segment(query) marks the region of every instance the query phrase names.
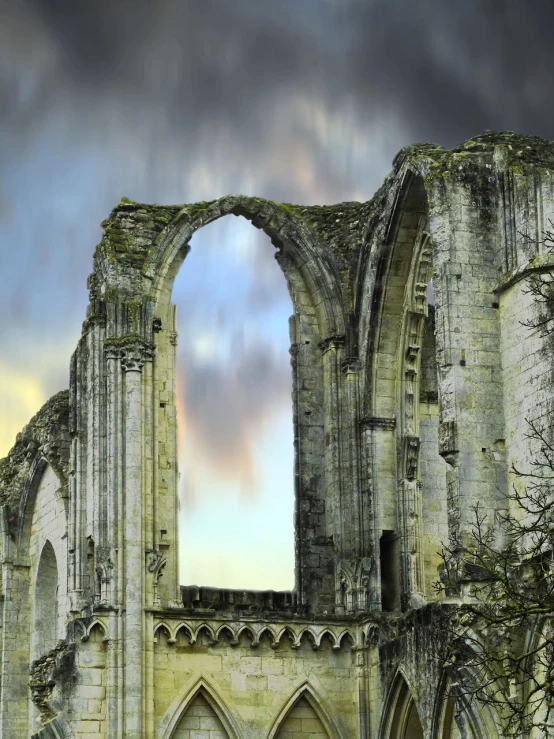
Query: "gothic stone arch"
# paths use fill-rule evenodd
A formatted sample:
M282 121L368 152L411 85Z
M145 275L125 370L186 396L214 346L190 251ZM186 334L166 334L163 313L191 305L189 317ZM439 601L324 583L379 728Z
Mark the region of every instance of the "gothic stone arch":
M20 665L30 663L33 574L48 537L57 560L60 643L33 666L33 691L42 695L41 735L79 735L84 724L98 737L137 739L158 735L164 716L193 674L216 685L239 724L260 735L274 725L295 681L318 685L337 715L340 735L367 739L377 733L385 707L378 676L406 664L426 739L444 702L435 700L442 678L427 653L442 604L434 601L438 543L454 533L466 535L475 501L492 515L505 503L509 468L533 453L522 431L521 418L548 419L552 406L552 347L520 326L520 317L533 311L526 287L531 271L553 268L541 236L554 212L554 146L533 137L489 132L448 151L428 143L407 147L394 159L393 170L371 201L304 207L243 196L229 196L212 202L173 206L145 205L123 199L107 219L89 280L90 300L81 337L70 364L70 390L53 397L28 424L0 466L1 648L0 739L30 736L29 678ZM170 292L195 230L226 215L243 216L270 236L290 291L294 312L290 325L295 424L296 576L294 592L240 592L179 585L178 576L174 374L176 333ZM35 504L42 479L55 480L50 496L56 531L36 534L49 520ZM435 310L428 308L424 293L432 275L435 292ZM476 717L468 725L494 727L494 719ZM522 372L527 356L534 364Z

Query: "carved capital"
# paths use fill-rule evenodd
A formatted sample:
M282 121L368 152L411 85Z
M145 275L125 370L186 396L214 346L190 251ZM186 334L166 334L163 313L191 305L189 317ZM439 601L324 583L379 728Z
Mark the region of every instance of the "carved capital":
M126 371L141 370L145 362L154 358L155 352L155 345L150 342L146 342L138 337L126 337L120 338L107 339L104 344L104 352L107 359L117 359L121 361L122 369Z
M343 374L355 374L359 372L361 368L361 363L358 357L351 357L342 362L341 367Z
M121 358L121 347L118 343L106 342L104 346L104 353L107 360L113 360L111 359L120 360Z
M331 349L337 350L344 345L345 341L344 335L334 334L326 337L319 342L318 345L322 352L324 354Z
M148 359L152 359L154 355L154 349L152 345L142 341L134 341L126 344L123 348L121 360L122 368L126 371L141 371L144 364Z

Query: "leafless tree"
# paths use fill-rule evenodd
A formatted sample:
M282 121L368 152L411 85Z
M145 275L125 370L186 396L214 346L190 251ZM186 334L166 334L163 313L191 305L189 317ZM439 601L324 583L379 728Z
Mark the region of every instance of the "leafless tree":
M512 485L502 510L491 515L476 505L469 531L453 533L441 553L443 568L437 589L460 604L453 612L447 627L450 650L449 665L454 687L453 695L491 707L499 718L504 736L524 736L533 729L546 736L554 735L554 418L539 422L526 420L530 448L536 449L526 469L512 467ZM523 324L554 341L554 272L538 265L528 281L528 291L535 298L536 314ZM547 251L554 252L554 225L543 235Z

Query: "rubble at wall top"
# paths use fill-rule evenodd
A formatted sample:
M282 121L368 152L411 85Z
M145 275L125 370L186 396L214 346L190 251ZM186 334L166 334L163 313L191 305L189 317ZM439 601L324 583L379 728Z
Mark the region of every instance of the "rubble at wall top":
M0 460L0 505L18 506L23 487L28 477L31 466L40 451L52 466L63 484L67 484L69 465L69 435L68 431L69 415L69 390L64 390L50 398L16 437L16 442L6 457Z

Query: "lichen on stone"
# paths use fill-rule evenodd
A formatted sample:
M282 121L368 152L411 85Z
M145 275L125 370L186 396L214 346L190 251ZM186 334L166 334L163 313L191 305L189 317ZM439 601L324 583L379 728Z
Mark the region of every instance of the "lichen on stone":
M64 390L50 398L16 437L16 442L6 457L0 460L0 505L18 506L21 495L35 457L40 452L52 467L63 485L67 485L69 470L69 459L70 443L68 427L69 419L69 390Z
M29 669L30 677L29 685L32 699L39 712L41 720L44 724L55 717L56 713L51 704L54 688L58 687L62 693L69 693L75 681L75 644L60 640L56 647L38 659L33 661Z

